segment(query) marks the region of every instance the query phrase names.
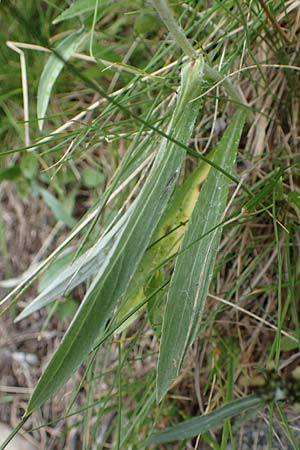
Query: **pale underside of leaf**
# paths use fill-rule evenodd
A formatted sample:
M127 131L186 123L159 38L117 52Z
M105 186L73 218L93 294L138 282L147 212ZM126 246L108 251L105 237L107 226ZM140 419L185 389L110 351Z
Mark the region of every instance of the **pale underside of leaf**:
M95 244L79 257L75 257L74 261L62 267L59 275L52 280L48 286L41 291L21 313L15 320L18 321L24 318L43 307L47 306L53 301L58 299L62 296L67 295L77 286L81 283L86 281L98 271L100 266L105 260L107 254L124 224L126 218L130 212L130 208L120 218L116 217L108 230L99 238ZM125 157L124 164L120 168L109 188L100 200L96 209L81 220L68 238L58 247L56 251L43 262L32 272L25 273L21 279L22 283L21 288L25 284L27 279L29 284L32 277L36 277L51 260L53 262L62 249L67 246L70 241L84 229L88 227L89 224L104 206L114 192L124 181L129 179L136 168L148 158L150 154L156 150L155 145L156 139L152 138L147 147L143 139L138 144L135 139L131 146L135 150L137 145L143 149L142 154L137 161L132 155L132 151L129 150L127 160ZM9 287L10 282L16 283L15 280L6 280L1 284L5 287L4 283ZM6 297L6 301L16 293L13 291ZM131 159L130 165L127 163Z
M66 295L81 283L85 281L97 272L106 259L108 254L125 224L130 210L128 210L126 214L116 223L114 227L100 239L97 243L64 269L49 284L19 315L15 321L20 321L34 312L50 304L53 300L58 299L62 296Z

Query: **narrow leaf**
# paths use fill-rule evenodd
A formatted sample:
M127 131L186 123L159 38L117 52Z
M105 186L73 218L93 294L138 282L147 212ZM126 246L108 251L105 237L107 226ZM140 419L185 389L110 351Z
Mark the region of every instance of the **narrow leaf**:
M67 61L78 47L83 40L86 34L82 29L68 36L60 43L56 49L56 51L63 59L58 58L55 54L51 54L44 68L39 81L37 97L37 112L39 127L42 131L45 116L53 86L64 65L64 61Z
M116 224L111 230L107 233L92 247L74 261L73 264L67 265L61 272L19 315L16 320L16 322L21 320L36 311L46 306L56 299L71 292L75 287L86 280L97 272L105 260L115 241L116 241L121 230L124 226L125 220L129 216L126 213Z
M180 441L184 439L188 439L222 425L225 420L238 415L251 408L259 409L264 403L261 398L253 395L241 399L235 400L223 406L208 414L196 417L181 423L178 425L167 429L157 434L152 436L147 440L146 444L151 445L156 445L176 441Z
M185 153L179 146L163 138L153 166L143 187L132 206L131 212L122 231L105 260L87 293L80 307L58 349L51 360L34 391L26 412L28 416L53 394L69 379L93 347L95 340L113 313L131 278L134 274L166 207L178 176ZM201 93L202 59L184 65L182 73L181 92L170 125L168 133L187 145L191 136L198 111L198 101L189 103Z
M160 401L178 375L184 357L197 331L201 318L214 268L215 259L220 239L222 228L217 226L221 221L226 206L229 184L229 178L212 167L201 191L190 219L176 263L170 286L163 322L157 378L157 397ZM232 173L239 141L243 127L245 116L245 112L237 112L233 118L216 150L213 161L230 173Z
M74 18L88 12L92 13L94 11L96 3L96 0L77 0L77 1L73 3L55 19L53 20L53 24L56 24L62 21Z
M295 191L288 193L288 200L293 207L299 212L300 212L300 196L299 192Z
M38 310L48 305L53 301L69 293L77 286L96 273L104 262L108 253L125 223L125 215L112 228L109 232L94 245L72 263L61 268L60 273L45 287L43 287L40 293L20 314L15 321L21 320ZM200 185L206 177L210 167L207 163L201 162L199 166L186 181L184 185L176 194L161 220L158 230L155 234L153 241L155 242L167 232L168 227L173 226L188 219L194 206ZM183 232L180 228L171 234L171 239L163 239L162 245L156 246L146 252L138 270L135 275L128 288L125 299L122 303L123 306L118 315L118 320L127 315L129 311L137 306L144 299L142 285L146 283L147 274L161 263L163 254L167 257L169 253L167 249L172 248L172 243L179 241L180 236Z

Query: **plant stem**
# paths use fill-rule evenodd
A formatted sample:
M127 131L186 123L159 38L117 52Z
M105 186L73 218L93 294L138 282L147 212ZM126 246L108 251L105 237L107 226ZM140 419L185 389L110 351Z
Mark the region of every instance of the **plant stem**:
M174 15L169 5L167 0L151 0L154 8L157 12L165 25L168 29L177 45L180 46L188 58L193 59L199 58L199 53L194 49L175 19ZM204 63L203 70L205 75L217 83L223 83L225 89L236 103L247 106L247 102L241 92L232 84L230 80L225 78L215 69L211 67L206 63Z
M187 56L191 59L197 59L198 55L185 35L183 31L177 23L175 19L172 11L168 4L167 0L152 0L153 7L155 8L159 15L171 34L174 40L181 48Z

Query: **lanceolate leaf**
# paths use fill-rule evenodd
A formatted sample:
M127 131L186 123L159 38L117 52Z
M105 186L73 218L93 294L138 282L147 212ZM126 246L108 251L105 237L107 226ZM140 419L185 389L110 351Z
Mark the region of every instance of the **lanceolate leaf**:
M63 295L66 295L81 283L85 281L96 273L104 262L108 253L124 225L126 217L124 215L112 228L109 232L94 245L72 263L62 268L60 272L19 315L15 321L19 321L36 311L46 306ZM175 193L173 198L161 220L153 239L154 242L164 236L170 228L175 228L176 224L184 223L189 218L198 195L200 184L202 184L208 173L211 167L207 163L201 162L196 170L191 174L182 187ZM179 245L179 241L180 237L183 233L184 226L182 226L166 238L162 239L159 243L146 252L144 257L140 264L139 268L128 287L122 307L118 315L119 320L144 299L143 291L143 287L147 279L147 275L165 259L170 255L168 251L169 249L175 252L174 243Z
M241 399L235 400L223 406L208 414L196 417L181 423L178 425L167 429L149 438L147 442L148 445L156 445L176 441L180 441L184 439L188 439L210 430L223 424L226 419L236 416L244 412L249 410L249 408L258 409L264 404L263 400L259 397L253 395Z
M158 226L149 249L146 252L141 262L135 275L129 285L117 316L117 323L139 304L143 302L146 297L145 292L145 287L149 278L153 276L153 272L167 259L171 256L175 254L178 248L186 226L194 207L199 194L200 187L205 180L210 170L211 166L201 161L199 165L184 183L182 187L177 189L172 198ZM124 328L134 320L134 315L129 321L124 324L122 328ZM212 160L212 154L208 157Z
M72 3L71 3L69 7L62 12L58 17L53 20L53 24L56 24L60 22L78 17L80 18L84 17L88 17L90 15L94 13L97 4L97 0L78 0ZM100 10L101 14L106 6L111 6L116 3L120 3L120 0L116 1L117 0L98 0L98 9Z
M220 172L212 168L202 188L188 225L176 263L170 286L163 323L157 378L157 399L161 400L178 374L184 357L197 331L206 299L210 283L213 273L215 260L222 229L216 226L221 222L226 205L228 193L229 179ZM214 157L214 162L230 173L232 172L239 141L243 127L245 116L245 112L237 112L233 118L217 148Z
M179 173L180 167L185 156L185 152L178 146L164 139L161 144L153 166L145 183L132 207L131 213L117 239L109 253L96 278L92 284L58 349L51 360L34 391L25 415L30 414L53 394L68 380L93 347L95 340L111 316L136 269L152 237L154 231L166 207ZM198 101L189 103L201 93L202 59L186 64L182 72L181 92L170 125L168 132L185 144L189 142L193 129L198 110Z
M52 89L55 82L60 73L63 68L64 64L63 60L67 61L76 50L82 41L86 34L82 29L70 35L61 42L56 49L56 51L63 59L58 58L55 54L51 54L44 68L39 81L37 97L37 114L39 121L39 125L40 131L43 127L44 119L48 105Z
M96 0L78 0L74 2L64 11L55 19L53 20L53 24L56 24L62 21L74 18L88 12L92 14L94 10L96 5ZM100 5L104 2L99 2Z

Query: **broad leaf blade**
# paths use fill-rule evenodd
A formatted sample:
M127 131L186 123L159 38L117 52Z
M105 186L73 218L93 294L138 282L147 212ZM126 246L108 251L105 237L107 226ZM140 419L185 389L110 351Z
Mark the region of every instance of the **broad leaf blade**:
M261 398L253 395L241 399L235 400L223 406L208 414L193 418L171 428L165 430L157 434L150 437L147 442L148 445L155 445L192 438L193 437L210 430L223 424L225 420L243 413L251 408L259 409L264 403Z
M80 307L58 349L51 360L34 391L25 415L30 414L52 395L71 377L92 348L99 333L105 326L117 305L137 267L151 239L157 225L166 207L179 173L180 167L185 156L185 151L180 147L167 140L163 139L155 161L144 186L132 206L132 210L120 235L106 258L105 263L99 268L99 272L87 293ZM198 102L189 102L200 94L202 67L202 60L197 60L185 66L182 75L182 89L172 119L168 132L185 144L189 143L198 111Z
M60 43L56 49L56 51L63 59L58 58L55 54L51 54L44 68L39 81L37 97L37 112L39 127L42 131L45 116L53 86L64 65L64 61L67 61L78 47L83 40L86 34L82 29L68 36Z
M163 322L157 378L157 397L160 401L178 375L183 359L196 332L199 324L213 273L216 254L218 247L222 228L217 226L221 221L226 206L229 184L229 178L212 167L201 191L188 225L176 263L170 286ZM232 172L239 141L243 127L245 118L245 112L237 112L233 118L217 148L214 157L214 162L230 173Z

